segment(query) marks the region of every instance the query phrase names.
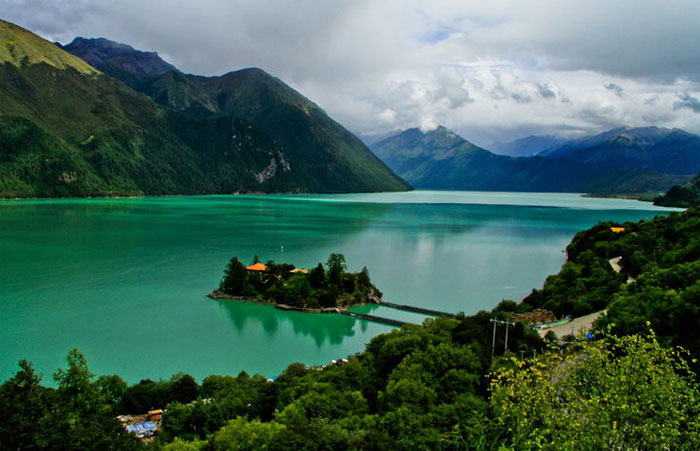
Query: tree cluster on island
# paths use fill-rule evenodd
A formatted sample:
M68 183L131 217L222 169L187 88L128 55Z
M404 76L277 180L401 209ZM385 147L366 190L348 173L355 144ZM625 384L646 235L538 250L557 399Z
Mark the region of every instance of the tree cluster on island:
M219 288L213 295L217 297L225 296L251 298L275 304L307 309L333 308L338 307L344 308L354 305L368 302L369 298L381 298L382 294L371 282L368 269L364 266L359 273L348 272L343 254L331 253L325 266L321 263L310 270L296 268L294 265L286 263L276 263L272 260L262 265L256 255L253 262L259 266L252 270L244 265L236 256L232 257L226 267Z
M624 231L612 232L610 223L603 223L576 235L568 249L569 262L521 305L506 300L492 311L454 318L427 319L422 326L408 325L373 338L362 353L339 364L316 368L294 362L273 381L261 375L210 375L198 383L188 375L175 375L171 380L144 380L130 386L118 376L93 377L79 351L69 352L67 369L55 373L56 388L41 386L41 378L28 362L21 362L20 372L0 386L0 443L3 449L140 449L151 447L164 450L303 449L700 449L700 391L696 358L700 336L698 324L700 300L700 209L693 209L648 221L622 224ZM507 353L501 328L493 340L491 319L508 319L511 311L529 309L543 305L561 313L582 312L608 306L608 315L601 318L593 340L546 344L529 325L520 321L510 328ZM153 407L165 407L160 434L150 446L127 435L113 417L125 413L141 413ZM611 270L607 258L622 256L620 273Z

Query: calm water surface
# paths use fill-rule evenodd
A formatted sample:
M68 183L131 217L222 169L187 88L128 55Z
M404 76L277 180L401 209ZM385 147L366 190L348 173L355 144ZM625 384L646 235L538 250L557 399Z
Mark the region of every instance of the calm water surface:
M254 255L307 267L326 260L331 251L345 254L349 269L357 272L364 264L388 301L470 313L492 307L503 298L520 299L563 263L563 249L576 232L603 220L638 220L669 212L638 201L585 198L572 194L504 193L419 191L395 194L159 197L155 198L0 201L0 382L14 374L21 357L33 361L49 384L51 372L64 365L66 351L78 347L86 356L91 369L98 374L119 374L132 384L143 378L166 378L181 370L200 379L209 374L237 374L240 370L274 376L295 360L316 365L363 350L370 338L392 328L339 315L313 315L280 311L268 306L209 300L205 295L218 285L225 264L233 254L248 262ZM373 313L419 323L422 316L380 307Z

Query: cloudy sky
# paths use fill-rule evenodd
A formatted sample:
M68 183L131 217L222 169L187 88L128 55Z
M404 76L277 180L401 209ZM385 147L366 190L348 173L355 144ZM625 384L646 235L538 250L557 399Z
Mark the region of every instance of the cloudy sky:
M212 76L251 66L260 67L286 81L355 133L378 135L415 126L429 128L441 123L482 146L531 134L575 135L594 133L622 125L680 127L700 134L700 3L696 0L651 1L471 0L253 0L0 0L0 17L25 27L48 39L68 44L75 36L104 37L129 44L140 50L153 50L185 72Z

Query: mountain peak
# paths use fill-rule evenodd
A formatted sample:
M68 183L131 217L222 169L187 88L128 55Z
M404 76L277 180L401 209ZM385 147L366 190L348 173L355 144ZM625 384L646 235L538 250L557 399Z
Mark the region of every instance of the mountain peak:
M109 50L118 53L122 53L137 52L134 48L129 45L110 40L104 37L92 38L76 37L73 41L65 46L61 46L64 48L87 48ZM143 52L146 53L155 53L153 52Z
M103 38L90 38L76 37L70 44L61 47L66 51L80 58L101 71L109 75L122 80L132 86L136 86L169 72L178 70L171 64L163 60L156 52L152 52L136 50L132 46Z

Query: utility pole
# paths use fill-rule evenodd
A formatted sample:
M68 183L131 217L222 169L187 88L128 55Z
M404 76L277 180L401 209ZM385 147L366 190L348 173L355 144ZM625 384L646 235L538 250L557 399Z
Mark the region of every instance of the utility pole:
M505 341L504 352L507 351L508 335L508 325L514 325L515 323L507 321L500 320L493 318L489 320L493 323L492 350L492 361L495 355L495 346L496 328L497 324L506 324Z
M507 352L508 338L508 329L509 325L513 325L516 323L505 321L506 328L505 339L504 349L504 353Z
M496 328L497 320L493 319L491 319L489 320L493 323L493 327L492 346L492 358L491 360L493 361L495 353L495 342Z
M281 252L280 263L283 263L283 255L284 251L284 247L282 244L281 248Z

